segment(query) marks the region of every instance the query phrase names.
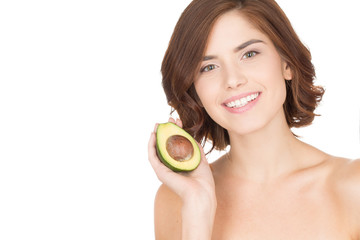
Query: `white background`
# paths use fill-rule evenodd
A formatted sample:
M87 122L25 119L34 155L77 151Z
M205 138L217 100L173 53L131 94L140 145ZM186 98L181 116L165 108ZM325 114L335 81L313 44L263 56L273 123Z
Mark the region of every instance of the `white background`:
M189 0L89 1L72 0L52 1L13 1L0 1L0 239L153 239L153 200L159 183L147 159L147 142L155 122L166 122L169 116L170 109L167 105L161 85L160 65L175 24ZM311 49L318 78L317 83L326 87L326 93L317 113L323 114L315 120L312 126L294 131L305 141L331 154L351 158L360 158L359 127L360 123L359 70L360 42L358 26L360 19L355 0L336 0L299 1L279 0L278 2L287 14L304 43ZM219 153L214 153L209 158L210 162L218 157Z

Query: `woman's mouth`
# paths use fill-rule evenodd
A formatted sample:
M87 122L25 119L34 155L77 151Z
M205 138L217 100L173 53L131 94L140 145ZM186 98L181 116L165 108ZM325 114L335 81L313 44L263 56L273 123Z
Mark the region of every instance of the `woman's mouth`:
M250 102L255 100L259 95L259 93L256 93L243 97L234 101L227 103L225 105L230 108L237 108L242 107L250 103Z
M254 106L258 99L261 94L261 92L252 92L254 93L250 93L242 94L238 96L231 98L224 103L223 106L228 110L233 113L241 113L248 110L253 106Z

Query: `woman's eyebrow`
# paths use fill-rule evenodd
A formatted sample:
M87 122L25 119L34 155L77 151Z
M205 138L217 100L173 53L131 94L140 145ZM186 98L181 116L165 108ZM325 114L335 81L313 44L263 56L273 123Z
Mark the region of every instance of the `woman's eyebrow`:
M245 42L240 45L234 49L234 52L237 52L243 49L252 44L257 43L264 43L264 41L257 39L252 39L250 40ZM203 61L205 61L217 58L217 57L213 55L208 55L210 56L204 56Z
M243 49L252 44L257 43L264 43L264 41L257 39L252 39L250 40L245 42L240 45L234 49L234 52L237 52Z

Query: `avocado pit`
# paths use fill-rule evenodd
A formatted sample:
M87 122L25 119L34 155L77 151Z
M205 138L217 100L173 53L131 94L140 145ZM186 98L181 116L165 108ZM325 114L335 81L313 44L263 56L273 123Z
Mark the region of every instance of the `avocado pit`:
M166 149L169 155L174 159L181 162L186 161L192 158L194 151L192 143L185 137L184 137L180 135L173 135L167 139L166 144Z

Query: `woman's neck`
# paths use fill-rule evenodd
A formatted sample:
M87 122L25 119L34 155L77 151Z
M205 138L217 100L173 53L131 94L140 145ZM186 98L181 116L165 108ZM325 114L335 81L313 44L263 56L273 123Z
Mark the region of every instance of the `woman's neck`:
M231 147L226 165L228 166L228 170L234 174L255 182L270 182L279 178L290 174L299 169L312 164L309 162L304 162L304 155L311 155L310 152L315 152L314 148L298 140L292 133L286 123L285 118L281 118L273 121L263 128L257 131L245 135L241 135L229 132Z

